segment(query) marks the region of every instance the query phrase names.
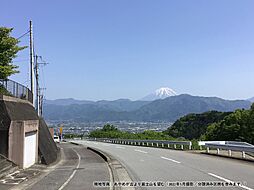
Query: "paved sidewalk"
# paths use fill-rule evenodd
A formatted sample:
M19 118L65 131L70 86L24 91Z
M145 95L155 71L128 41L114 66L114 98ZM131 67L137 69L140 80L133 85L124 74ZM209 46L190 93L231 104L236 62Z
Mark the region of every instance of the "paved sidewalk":
M39 190L55 190L70 189L74 190L87 189L98 189L103 190L109 188L95 188L93 185L94 181L110 181L110 176L108 167L106 162L98 155L92 151L87 149L83 146L79 146L68 143L61 143L60 145L63 153L61 162L55 166L49 167L45 167L38 165L26 170L21 170L6 177L0 181L0 189L3 190L11 189L12 190L20 189Z

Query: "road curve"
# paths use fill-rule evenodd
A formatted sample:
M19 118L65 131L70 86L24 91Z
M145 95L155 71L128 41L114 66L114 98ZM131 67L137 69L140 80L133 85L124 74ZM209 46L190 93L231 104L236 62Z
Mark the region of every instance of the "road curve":
M68 189L75 190L83 190L101 189L99 190L110 189L108 188L94 187L93 184L94 181L110 181L110 176L108 167L105 161L98 155L92 151L86 149L82 146L73 145L69 143L61 143L60 146L63 150L63 157L60 164L52 171L41 179L39 178L37 182L25 189L34 190L34 189L39 190L70 190Z
M206 189L241 189L254 190L254 164L249 162L244 161L206 155L175 150L146 147L135 146L114 144L98 142L78 140L74 142L99 149L110 154L120 161L126 168L134 181L151 181L174 182L178 181L199 182L240 182L242 183L241 187L206 187ZM202 187L188 187L188 189L199 189ZM170 188L171 189L182 189L178 187ZM163 187L168 189L169 187ZM148 189L153 189L149 187Z

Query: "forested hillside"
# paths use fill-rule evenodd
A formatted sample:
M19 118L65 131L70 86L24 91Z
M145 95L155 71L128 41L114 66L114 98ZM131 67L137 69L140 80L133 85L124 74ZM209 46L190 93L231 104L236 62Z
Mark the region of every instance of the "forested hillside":
M208 126L213 123L221 120L226 116L230 114L232 112L225 112L209 111L211 112L207 112L200 114L189 114L177 120L171 127L167 129L164 133L173 137L183 137L187 139L197 139L206 132Z

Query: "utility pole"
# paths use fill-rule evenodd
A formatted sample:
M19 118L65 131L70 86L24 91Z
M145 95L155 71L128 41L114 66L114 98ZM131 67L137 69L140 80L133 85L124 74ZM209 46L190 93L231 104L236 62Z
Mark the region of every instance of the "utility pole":
M36 84L36 97L35 102L36 100L35 105L35 107L38 115L40 114L39 109L39 75L38 71L39 73L38 69L39 71L38 64L38 55L36 55L35 58L35 70Z
M39 115L42 116L43 110L43 94L40 94L39 97Z
M42 90L39 86L39 66L40 64L44 65L48 64L44 62L39 63L41 62L38 62L38 58L40 58L42 61L42 57L37 55L35 57L35 68L34 66L36 81L36 95L35 106L38 116L41 116L41 112L43 112L39 110L42 110L42 101L40 97L41 95L40 91Z
M45 88L40 88L39 91L39 115L42 116L43 114L43 104L44 96L42 90L45 90Z
M35 103L34 101L34 51L33 36L33 27L31 19L29 23L30 27L30 31L29 29L30 37L30 83L31 81L30 89L33 95L33 102ZM35 105L34 103L34 107Z

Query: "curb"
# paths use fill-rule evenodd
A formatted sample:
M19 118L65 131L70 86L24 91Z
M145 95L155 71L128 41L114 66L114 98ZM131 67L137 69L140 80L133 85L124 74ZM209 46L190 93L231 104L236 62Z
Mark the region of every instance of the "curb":
M133 181L125 168L119 161L112 156L107 153L104 152L95 148L89 147L86 148L94 152L100 156L107 162L110 169L111 175L112 173L113 182L131 182ZM135 190L135 188L133 187L115 187L114 185L113 189L116 190L123 190L121 189L128 190Z
M68 142L75 145L80 146L80 144L73 142Z
M89 147L87 147L87 149L93 151L94 152L103 158L106 162L110 162L111 158L110 160L109 156L107 156L107 154L97 149Z

